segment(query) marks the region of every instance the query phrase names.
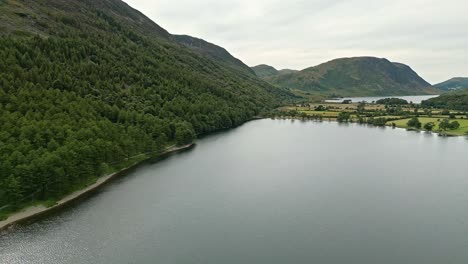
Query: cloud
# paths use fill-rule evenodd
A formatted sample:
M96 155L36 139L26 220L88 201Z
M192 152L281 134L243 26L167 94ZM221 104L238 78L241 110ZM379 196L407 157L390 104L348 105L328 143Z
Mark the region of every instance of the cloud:
M288 1L272 0L197 0L126 0L128 4L141 11L172 33L193 35L227 48L234 55L250 65L265 63L280 68L303 69L339 57L363 56L363 55L383 57L410 65L423 77L434 83L456 76L468 76L468 17L466 13L468 2L464 0L409 0L338 0L334 1L324 0L292 0Z

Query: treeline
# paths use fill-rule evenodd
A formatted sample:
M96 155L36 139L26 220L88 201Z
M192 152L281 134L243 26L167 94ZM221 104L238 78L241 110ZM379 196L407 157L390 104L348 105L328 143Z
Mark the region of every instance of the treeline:
M68 26L67 30L54 33L47 37L31 36L0 36L0 208L4 205L20 206L24 199L35 193L34 199L43 200L59 198L81 184L85 183L104 173L114 164L138 154L157 151L174 144L183 145L191 142L200 134L239 125L265 110L277 106L282 98L288 98L289 94L252 77L234 73L211 60L167 40L161 40L141 35L99 13L93 18L103 25L97 32L74 30ZM105 34L106 25L112 33ZM128 33L121 34L115 30Z
M448 109L455 110L464 111L468 111L468 90L466 91L453 92L444 94L439 97L426 100L422 102L422 106L428 108Z
M380 99L376 101L376 104L389 105L406 105L410 104L406 100L398 98L383 98L385 99Z

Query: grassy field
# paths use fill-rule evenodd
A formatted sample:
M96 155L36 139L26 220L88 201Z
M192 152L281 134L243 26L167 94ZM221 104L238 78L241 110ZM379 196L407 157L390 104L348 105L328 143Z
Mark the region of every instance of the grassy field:
M328 120L332 121L337 120L338 116L341 112L347 112L351 114L349 122L361 122L362 118L364 118L364 122L372 122L377 119L382 118L395 121L388 121L386 125L390 126L394 123L396 127L409 129L407 123L411 117L418 114L423 128L426 123L434 122L435 126L433 130L435 132L451 135L468 135L468 116L455 111L451 111L455 118L456 119L450 119L450 122L457 121L460 123L460 129L443 131L439 129L439 123L444 119L449 118L449 114L442 115L442 110L430 109L430 110L419 108L417 110L412 106L408 105L401 108L400 114L391 114L387 113L386 105L372 104L366 104L360 118L357 112L359 104L355 103L349 104L327 103L311 103L300 105L283 107L278 110L288 112L294 112L307 115L313 119L320 115L320 119ZM315 111L315 109L319 107L325 110L321 111ZM430 118L426 111L430 112ZM369 119L369 116L373 116L373 119Z
M336 118L339 114L339 112L325 111L315 111L303 110L299 112L301 112L305 113L309 115L321 115L326 118L329 117Z
M454 119L449 121L453 122L451 121L457 121L460 123L460 127L456 130L450 130L443 132L445 133L453 135L466 135L468 132L468 119ZM419 120L422 124L423 127L426 123L428 123L432 122L436 124L436 127L434 128L434 132L441 132L439 129L439 123L444 119L438 118L423 117L419 118ZM400 119L402 120L392 121L388 122L387 125L392 125L390 124L395 123L396 126L400 128L409 128L407 124L407 122L411 119Z

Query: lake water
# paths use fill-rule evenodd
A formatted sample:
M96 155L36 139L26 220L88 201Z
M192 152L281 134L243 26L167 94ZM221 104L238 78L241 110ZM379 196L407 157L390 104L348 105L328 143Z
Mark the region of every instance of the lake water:
M45 263L49 264L86 263L237 264L243 263L262 264L290 263L347 264L467 264L468 257L468 138L447 138L425 133L409 132L405 130L323 122L280 120L260 120L248 123L238 128L201 139L194 149L170 157L157 163L143 165L101 189L98 193L78 204L33 224L23 226L0 236L0 263Z
M326 102L337 103L341 103L345 100L352 100L352 102L364 102L371 103L381 99L390 98L398 98L403 99L409 102L412 102L416 104L420 104L423 100L426 100L440 96L438 95L420 95L418 96L393 96L373 97L354 97L342 98L336 99L326 100Z

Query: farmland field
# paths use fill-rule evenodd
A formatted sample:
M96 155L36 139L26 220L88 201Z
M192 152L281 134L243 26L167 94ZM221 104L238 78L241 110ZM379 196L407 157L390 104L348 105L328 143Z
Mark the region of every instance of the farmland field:
M468 132L468 119L454 119L449 121L458 121L460 124L460 128L459 128L455 130L449 130L444 133L455 135L466 135ZM437 118L423 117L418 120L422 123L422 127L423 126L428 123L432 122L436 125L434 129L435 132L440 132L442 131L438 128L440 123L443 119L442 118ZM409 128L407 124L407 122L411 119L400 119L402 120L392 121L388 122L387 125L391 125L394 122L397 127L404 128Z

